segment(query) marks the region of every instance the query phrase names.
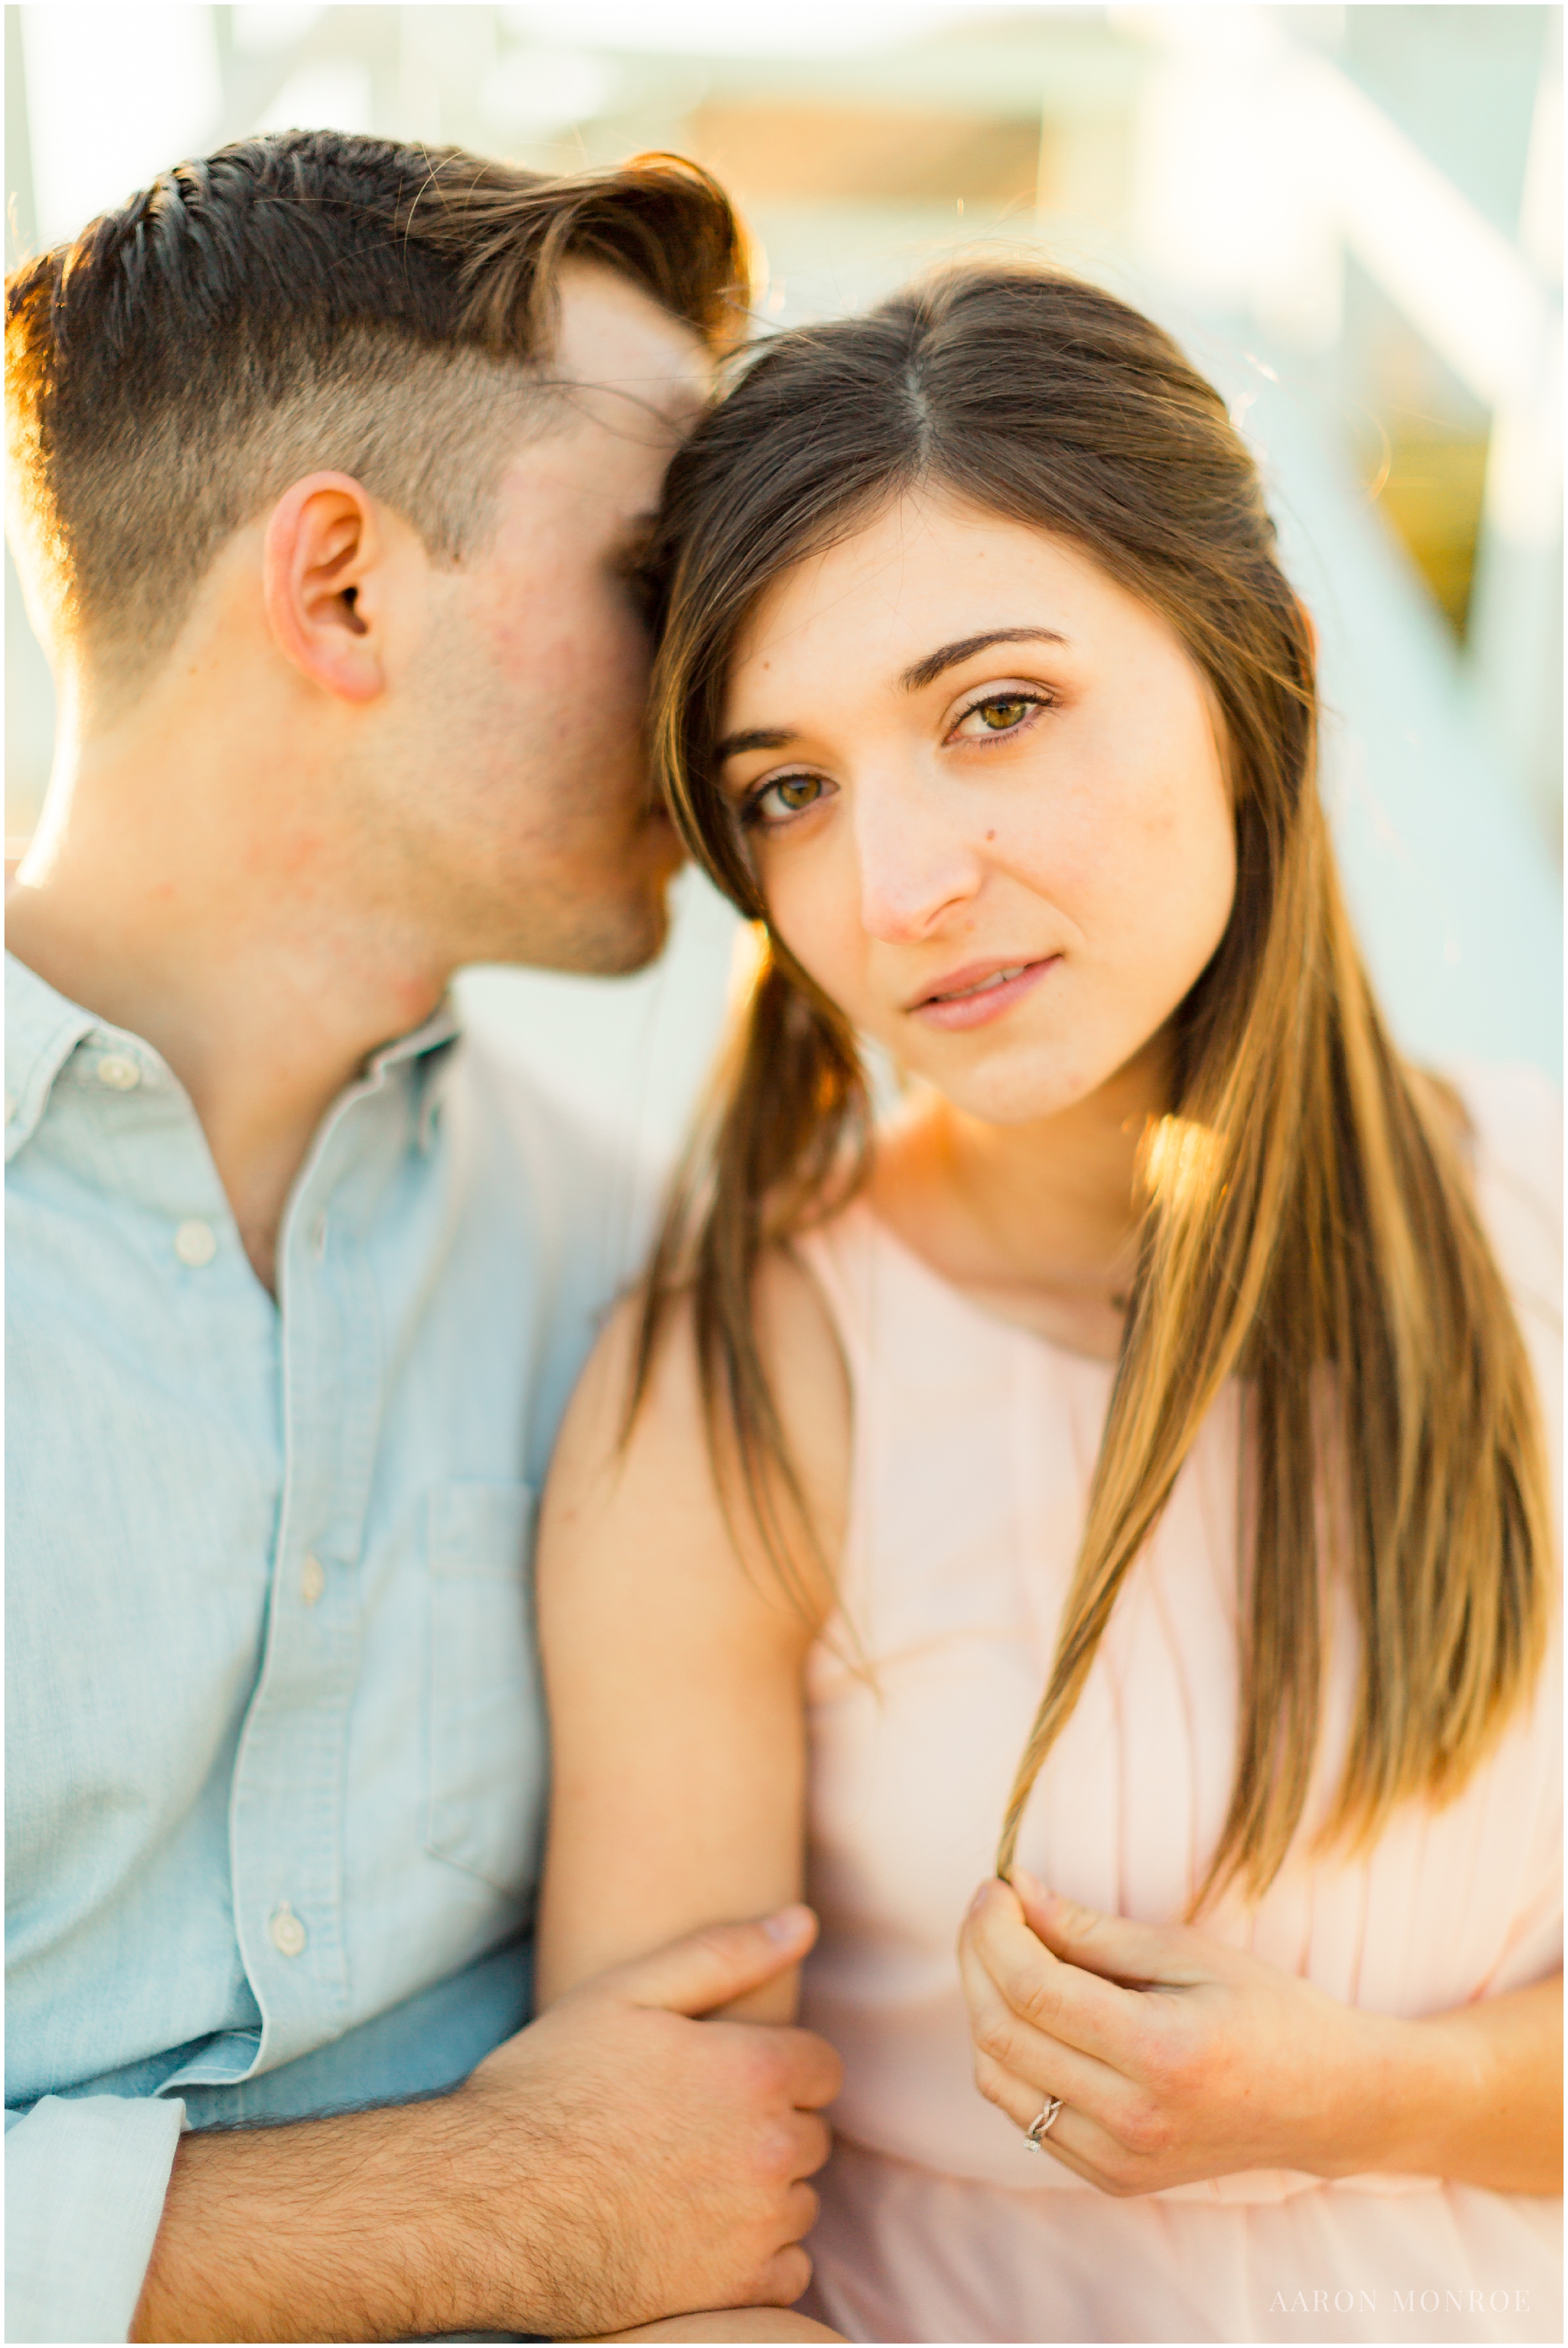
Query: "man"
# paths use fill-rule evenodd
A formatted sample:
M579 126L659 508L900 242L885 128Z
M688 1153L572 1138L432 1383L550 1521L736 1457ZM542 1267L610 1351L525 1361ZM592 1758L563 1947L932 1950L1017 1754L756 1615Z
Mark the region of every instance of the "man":
M444 996L454 968L481 959L610 973L641 965L661 944L672 838L651 804L638 742L648 654L633 596L638 540L743 299L736 224L713 184L668 159L568 182L325 132L248 143L180 170L11 281L6 326L16 550L58 675L62 749L41 826L11 898L7 1125L10 1205L8 2337L34 2340L384 2339L469 2331L573 2337L700 2309L784 2307L799 2294L836 2063L810 2034L703 2018L801 1958L810 1914L723 1927L591 1985L528 2027L526 1941L545 1757L525 1593L531 1510L561 1406L619 1267L606 1243L612 1170L457 1035ZM791 2315L728 2315L663 2336L823 2337Z

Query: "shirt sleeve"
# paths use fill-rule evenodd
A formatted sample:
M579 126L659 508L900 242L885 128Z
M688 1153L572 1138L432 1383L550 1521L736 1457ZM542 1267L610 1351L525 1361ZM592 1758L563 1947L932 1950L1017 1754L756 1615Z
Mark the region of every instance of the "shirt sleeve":
M128 2340L160 2217L186 2109L179 2099L99 2096L78 2098L44 2097L24 2116L7 2109L5 2145L5 2337L31 2343L115 2343Z

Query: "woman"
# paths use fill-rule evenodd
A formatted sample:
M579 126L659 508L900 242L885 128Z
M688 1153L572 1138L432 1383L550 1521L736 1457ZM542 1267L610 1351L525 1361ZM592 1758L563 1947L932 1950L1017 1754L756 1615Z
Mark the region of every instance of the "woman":
M672 808L694 855L760 930L761 963L712 1123L636 1310L609 1332L572 1411L546 1512L540 1612L558 1746L540 1957L543 1995L706 1919L765 1910L807 1888L823 1921L803 2005L847 2063L815 2250L818 2312L854 2337L906 2340L1549 2338L1556 2321L1560 1704L1545 1422L1557 1418L1553 1098L1531 1077L1427 1078L1389 1045L1346 923L1315 785L1311 625L1279 569L1255 470L1219 400L1158 330L1103 293L1048 273L986 269L767 346L671 475L659 743ZM856 1039L881 1045L907 1080L900 1111L874 1130Z

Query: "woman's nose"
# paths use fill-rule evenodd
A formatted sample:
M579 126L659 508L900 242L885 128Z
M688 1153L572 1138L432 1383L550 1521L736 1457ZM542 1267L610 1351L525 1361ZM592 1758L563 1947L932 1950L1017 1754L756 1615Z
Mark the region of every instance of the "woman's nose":
M856 792L855 829L859 871L863 926L867 935L888 944L918 942L938 928L945 916L977 896L983 878L983 862L958 820L958 810L901 779L864 786Z

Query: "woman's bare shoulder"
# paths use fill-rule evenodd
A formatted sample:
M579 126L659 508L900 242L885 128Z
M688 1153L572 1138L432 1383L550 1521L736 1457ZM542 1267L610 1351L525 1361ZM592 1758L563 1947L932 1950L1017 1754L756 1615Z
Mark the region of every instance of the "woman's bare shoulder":
M608 1317L566 1416L547 1493L543 1564L579 1550L585 1539L637 1528L639 1553L662 1561L661 1570L733 1581L776 1612L780 1572L747 1508L718 1364L703 1378L692 1292L678 1288L665 1301L649 1341L641 1294L624 1297ZM753 1305L757 1352L777 1414L786 1457L809 1510L810 1532L791 1534L787 1488L761 1447L762 1478L790 1550L791 1614L799 1622L801 1591L817 1591L807 1630L825 1617L847 1512L850 1451L848 1377L827 1306L812 1275L782 1246L768 1251L759 1266Z

